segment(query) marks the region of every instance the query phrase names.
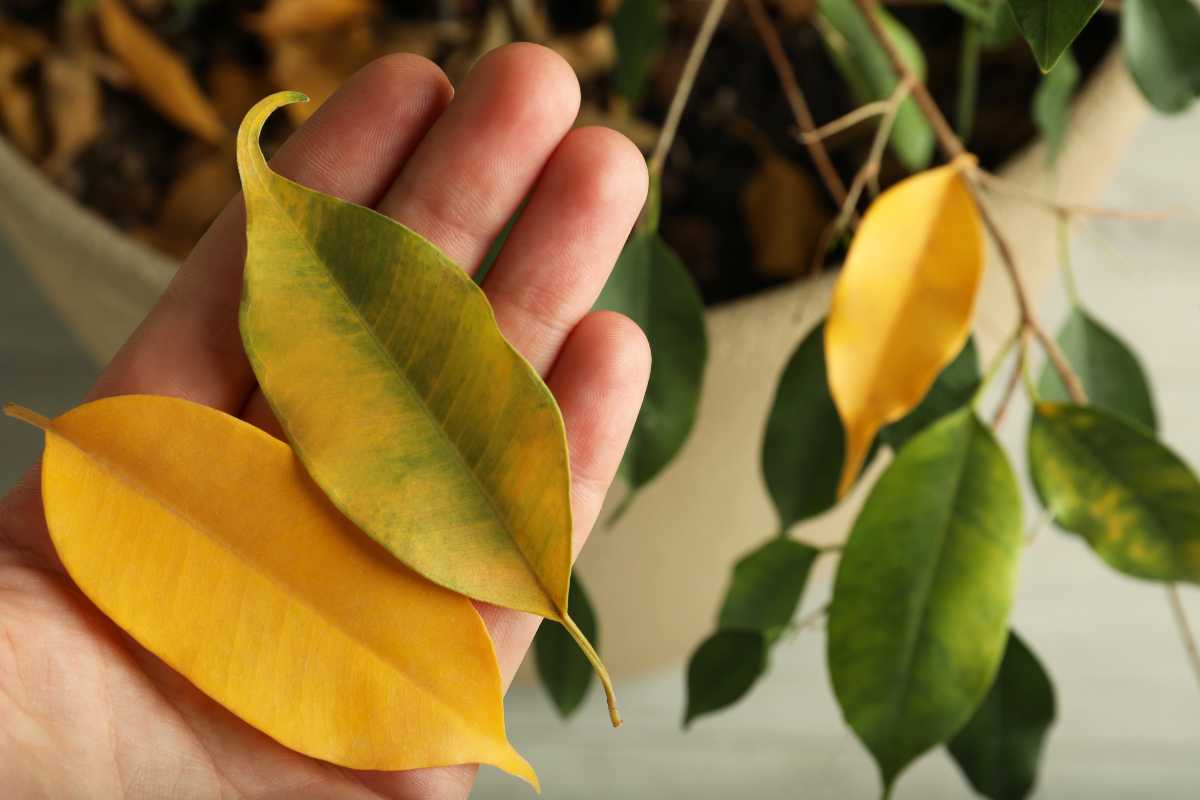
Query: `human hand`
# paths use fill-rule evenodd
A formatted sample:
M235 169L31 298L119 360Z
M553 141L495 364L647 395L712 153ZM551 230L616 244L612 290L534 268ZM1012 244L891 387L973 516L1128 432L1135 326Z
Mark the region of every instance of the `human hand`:
M579 107L579 85L565 62L551 51L532 45L510 45L482 58L456 97L438 67L416 56L388 56L361 70L289 140L272 164L277 170L307 186L374 208L424 235L469 271L478 267L493 240L528 193L530 201L483 286L506 338L542 373L563 411L570 451L576 553L594 524L638 412L649 372L649 348L635 324L612 312L589 312L642 206L646 190L645 164L635 147L614 131L595 128L569 130ZM216 704L108 621L73 585L55 554L44 523L37 466L0 504L0 783L9 797L96 798L462 798L469 793L476 769L472 765L397 773L354 772L289 751ZM151 313L106 369L87 398L139 393L179 396L221 409L281 436L243 353L236 320L245 250L244 209L235 199L202 239ZM480 604L507 685L530 644L538 618Z

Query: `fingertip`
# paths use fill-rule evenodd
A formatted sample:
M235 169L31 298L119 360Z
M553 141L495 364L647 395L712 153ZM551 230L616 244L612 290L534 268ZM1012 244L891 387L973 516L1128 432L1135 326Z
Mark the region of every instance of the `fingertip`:
M578 114L581 101L580 84L574 71L562 56L546 46L525 42L518 42L499 47L486 53L472 68L469 79L486 81L489 90L487 94L516 113L514 122L528 124L546 124L550 127L569 126Z

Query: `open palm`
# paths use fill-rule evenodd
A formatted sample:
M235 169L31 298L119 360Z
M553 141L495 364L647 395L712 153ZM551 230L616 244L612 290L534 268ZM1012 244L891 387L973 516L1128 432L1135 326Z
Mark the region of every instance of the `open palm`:
M632 144L611 130L571 128L579 103L579 87L567 64L546 48L512 44L482 58L452 102L451 86L436 65L415 56L388 56L363 69L286 144L272 165L280 172L313 188L375 208L423 234L468 270L478 267L490 244L527 194L530 200L484 285L504 334L544 376L562 408L571 452L576 549L592 527L634 422L648 375L650 352L636 325L615 313L589 312L643 203L646 187L645 164ZM0 503L0 787L12 798L465 797L473 780L474 766L391 773L353 772L295 754L244 724L122 633L76 589L53 552L42 513L37 468ZM244 253L244 209L235 199L203 238L153 311L102 375L89 398L134 393L178 395L232 413L280 435L243 354L236 324ZM481 606L507 682L530 644L539 620L516 612Z

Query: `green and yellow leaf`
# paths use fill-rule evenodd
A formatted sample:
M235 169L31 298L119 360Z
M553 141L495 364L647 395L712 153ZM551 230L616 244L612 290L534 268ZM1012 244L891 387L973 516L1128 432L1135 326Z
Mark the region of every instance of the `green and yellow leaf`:
M1028 443L1031 477L1040 500L1057 525L1084 538L1104 561L1117 570L1135 577L1156 581L1200 583L1200 482L1185 462L1137 424L1115 414L1095 408L1053 403L1039 403L1032 417Z
M506 740L500 675L488 633L469 600L419 577L360 534L312 483L289 447L255 427L210 408L171 397L126 396L90 402L52 421L11 405L5 411L46 431L42 496L51 539L71 578L109 618L220 704L282 744L307 755L351 768L397 770L476 762L492 764L537 785L537 776Z
M589 662L562 626L542 624L539 628L534 641L534 653L540 682L554 703L561 717L567 718L573 715L585 698L592 681L593 671ZM581 632L600 651L598 623L589 598L577 575L572 575L570 589L572 613Z
M965 725L988 692L1003 655L1022 539L1020 494L1010 464L989 430L966 409L945 418L910 441L898 454L873 489L853 527L836 577L828 626L828 662L833 687L845 719L873 755L888 788L916 757L953 736Z
M880 429L904 417L921 402L942 370L955 359L967 341L984 263L984 241L978 209L960 172L966 165L952 164L908 178L882 194L868 210L853 241L835 290L825 333L825 348L829 387L846 431L845 457L838 494L843 496L852 486Z
M599 673L609 695L614 723L619 720L604 667L568 614L572 527L568 457L562 418L554 398L533 368L504 340L483 292L429 241L379 213L305 188L270 170L257 142L264 122L273 110L305 98L287 91L262 100L247 115L238 136L238 160L247 212L247 253L241 321L242 340L260 386L302 462L336 507L407 566L436 583L479 600L559 620L572 633Z

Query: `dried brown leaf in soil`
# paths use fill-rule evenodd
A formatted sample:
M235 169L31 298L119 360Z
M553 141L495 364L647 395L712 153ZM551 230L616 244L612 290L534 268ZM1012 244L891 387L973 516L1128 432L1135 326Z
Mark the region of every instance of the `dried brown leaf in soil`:
M784 19L794 22L807 20L812 18L816 11L817 5L817 0L775 0L774 4L778 7Z
M42 67L42 79L47 120L49 124L51 140L50 149L42 164L43 170L53 178L62 175L82 152L100 135L102 128L102 100L98 77L87 65L77 60L55 54L45 58Z
M8 20L0 20L0 44L14 49L28 58L40 58L49 47L49 43L43 34L36 30Z
M222 209L237 192L239 184L235 163L231 154L223 152L206 157L178 175L167 191L162 207L154 228L142 232L142 237L158 249L178 258L184 258Z
M606 24L601 24L579 33L552 38L547 45L564 58L576 73L580 80L585 81L610 72L616 62L616 48L611 27Z
M246 16L246 27L264 37L271 38L329 32L353 21L376 14L380 9L376 0L269 0L263 12Z
M301 91L309 97L311 102L288 105L287 112L292 122L298 125L309 117L357 70L382 54L369 23L361 19L333 30L318 33L267 39L265 43L271 55L269 71L272 82L277 88Z
M4 128L13 144L27 157L35 160L41 153L44 146L44 132L38 115L35 90L23 79L22 74L31 63L31 58L15 47L0 42L0 117L3 121Z
M260 72L251 70L241 63L230 58L222 58L213 62L206 73L206 82L212 103L223 121L232 128L239 124L242 118L257 101L271 91L271 84Z
M101 32L106 46L130 71L135 87L144 98L170 121L203 140L215 144L226 138L227 130L219 115L197 84L185 62L150 31L117 0L99 0L97 6Z
M744 186L741 196L741 206L747 233L754 251L757 270L762 275L773 278L795 277L806 271L812 262L815 248L830 217L821 189L814 182L810 174L778 155L771 155L764 159L756 172Z

